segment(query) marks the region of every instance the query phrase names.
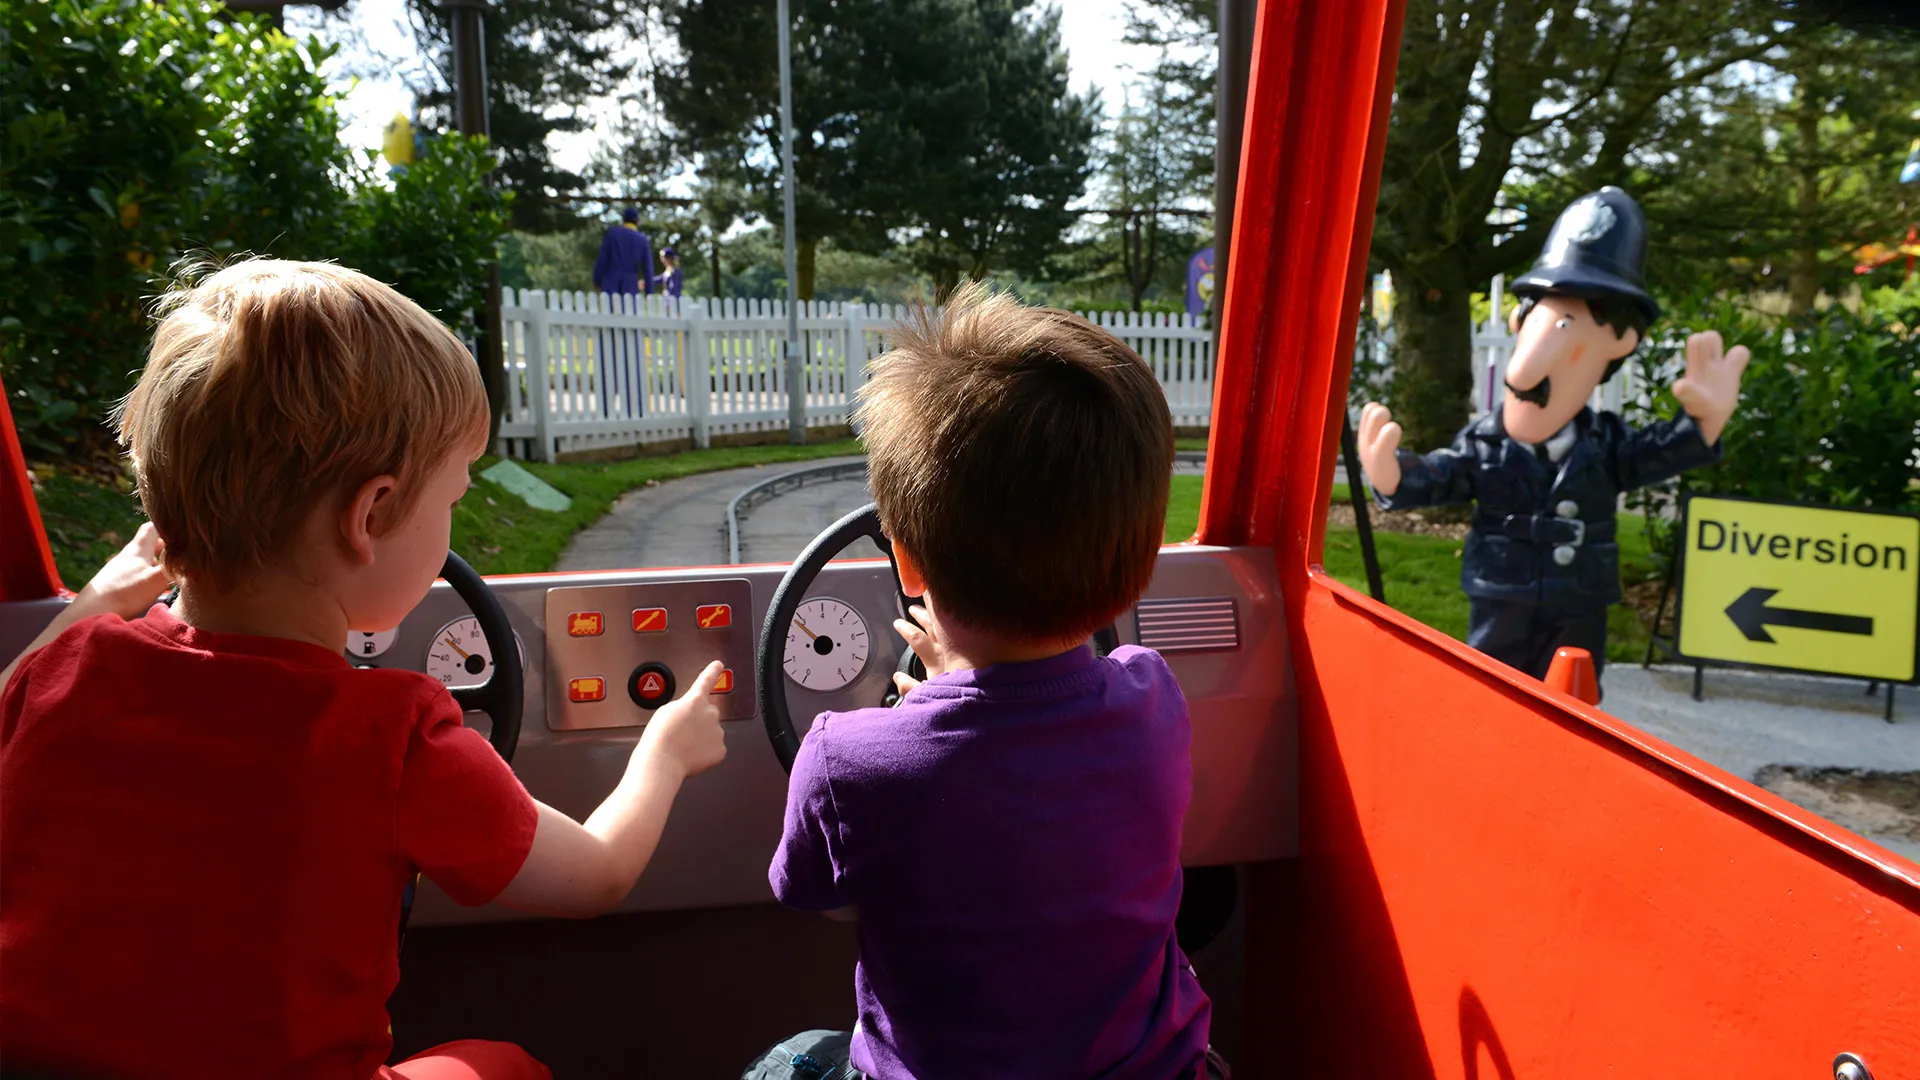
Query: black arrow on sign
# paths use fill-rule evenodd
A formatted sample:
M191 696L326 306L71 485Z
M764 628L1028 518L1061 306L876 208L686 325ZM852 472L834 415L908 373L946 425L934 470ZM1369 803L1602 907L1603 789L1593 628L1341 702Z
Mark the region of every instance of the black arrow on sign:
M1789 608L1768 606L1768 602L1779 590L1755 587L1746 591L1726 609L1727 616L1749 641L1772 643L1776 640L1767 632L1766 625L1771 625L1866 636L1872 636L1874 621L1871 617L1846 615Z

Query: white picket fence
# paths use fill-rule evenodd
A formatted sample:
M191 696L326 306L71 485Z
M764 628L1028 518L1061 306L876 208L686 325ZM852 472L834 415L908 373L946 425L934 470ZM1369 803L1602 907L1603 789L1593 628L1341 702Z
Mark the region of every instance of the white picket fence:
M787 374L782 352L787 330L785 302L693 299L505 289L503 295L504 344L508 374L508 403L500 430L501 453L549 462L561 453L684 439L704 448L715 435L786 430L788 419ZM845 424L871 361L887 349L887 332L907 311L899 306L804 302L797 317L805 375L806 414L810 426ZM1100 311L1086 316L1126 341L1151 365L1165 390L1176 427L1205 427L1209 423L1213 391L1214 354L1211 333L1184 315Z
M502 301L509 398L500 431L500 453L551 462L556 454L685 439L705 448L714 436L787 429L786 308L783 301L693 299L505 289ZM887 349L887 332L908 312L903 306L802 302L799 319L809 426L844 425L871 361ZM1215 355L1211 332L1184 315L1095 311L1085 316L1121 337L1151 365L1165 390L1176 427L1203 428L1210 425ZM1473 331L1471 413L1478 418L1498 403L1515 339L1497 314ZM1594 392L1593 407L1617 411L1640 393L1631 365ZM1494 311L1500 312L1505 280L1496 276L1489 285ZM1390 327L1372 341L1382 358L1391 354Z

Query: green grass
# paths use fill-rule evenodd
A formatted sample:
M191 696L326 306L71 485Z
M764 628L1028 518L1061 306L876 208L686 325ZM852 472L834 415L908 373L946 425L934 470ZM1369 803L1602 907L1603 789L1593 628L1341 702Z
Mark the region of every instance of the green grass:
M130 540L145 518L129 479L116 485L100 479L56 470L36 469L33 474L34 491L59 573L69 589L79 590L114 553Z
M1375 531L1374 536L1386 598L1394 608L1462 641L1467 633L1468 601L1459 586L1461 542L1441 537ZM1327 573L1354 589L1367 590L1363 557L1355 528L1329 524L1323 559ZM1621 514L1618 527L1623 577L1628 583L1643 580L1658 573L1648 548L1643 517ZM1197 527L1202 476L1175 476L1165 534L1169 543L1188 539ZM1623 604L1609 609L1608 660L1638 660L1644 653L1649 635L1637 615ZM1343 502L1348 498L1346 485L1336 485L1335 500Z

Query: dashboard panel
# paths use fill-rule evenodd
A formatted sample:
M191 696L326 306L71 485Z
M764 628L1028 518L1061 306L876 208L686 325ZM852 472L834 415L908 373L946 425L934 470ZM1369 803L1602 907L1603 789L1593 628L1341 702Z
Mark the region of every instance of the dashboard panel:
M720 695L728 752L725 762L683 786L649 869L619 909L645 912L770 902L766 873L782 827L787 783L757 714L754 647L785 564L513 576L488 579L515 629L524 669L525 713L513 767L533 796L582 821L616 785L650 714L643 690L671 697L712 658L732 671L732 689ZM1163 549L1151 584L1138 609L1116 620L1118 640L1158 647L1182 685L1192 711L1194 792L1183 834L1183 862L1216 866L1297 854L1297 737L1285 626L1272 549L1178 546ZM890 627L899 607L890 566L884 559L830 562L802 602L800 621L786 636L807 666L789 665L783 684L797 728L822 711L879 705L905 646ZM392 632L354 636L346 651L355 664L431 672L451 685L482 682L493 659L464 623L470 612L443 581ZM412 916L415 926L525 918L499 906L464 909L424 881ZM22 646L59 604L3 605L0 622ZM485 734L491 721L473 712L467 721ZM863 624L865 642L852 641L854 624Z

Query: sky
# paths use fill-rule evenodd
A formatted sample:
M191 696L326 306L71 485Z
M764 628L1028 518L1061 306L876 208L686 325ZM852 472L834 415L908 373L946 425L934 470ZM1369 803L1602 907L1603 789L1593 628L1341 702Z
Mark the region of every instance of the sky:
M382 128L396 112L410 113L413 100L406 81L432 77L417 55L403 4L385 0L354 0L341 12L330 16L311 8L287 8L287 32L303 38L310 33L342 48L324 69L342 94L341 107L349 143L358 147L378 147ZM1061 8L1062 36L1069 53L1071 87L1078 93L1097 86L1109 113L1119 109L1126 82L1156 59L1151 49L1123 44L1126 0L1055 0ZM585 167L604 134L596 131L555 137L556 163L573 171Z

